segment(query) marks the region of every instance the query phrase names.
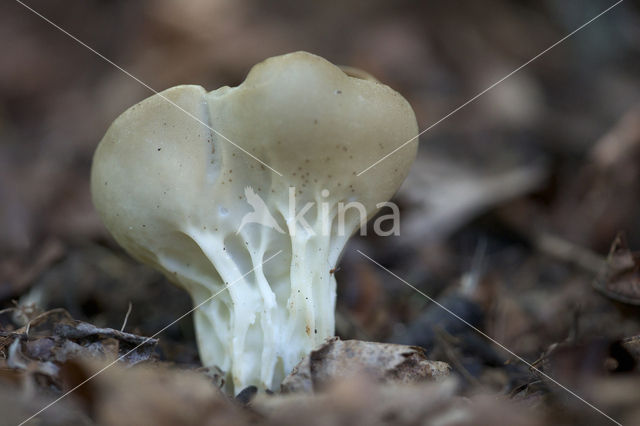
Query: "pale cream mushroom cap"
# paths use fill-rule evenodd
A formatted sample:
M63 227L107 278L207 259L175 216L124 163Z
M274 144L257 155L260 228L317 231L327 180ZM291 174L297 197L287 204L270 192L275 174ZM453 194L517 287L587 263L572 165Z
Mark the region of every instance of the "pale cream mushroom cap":
M240 87L224 87L208 93L200 86L186 85L170 88L133 106L114 121L95 152L91 179L92 199L105 224L119 243L134 257L163 271L172 281L188 289L197 304L234 280L230 288L196 313L198 340L203 364L216 364L230 373L236 391L249 384L273 389L304 353L334 332L335 279L327 272L334 266L350 234L361 224L354 210L347 218L347 235L338 235L336 213L338 203L361 202L370 218L377 210L376 204L389 200L405 178L417 151L416 139L362 175L357 174L418 134L414 112L403 97L382 83L350 77L325 59L302 51L268 59L254 67ZM332 219L329 235L311 235L307 232L293 232L289 208L289 187L295 187L296 204L327 202ZM249 224L240 230L243 216L253 211L245 196L247 186L262 199L285 234L258 224ZM259 264L281 249L280 255L263 268ZM309 211L308 221L314 228L319 214ZM236 147L234 143L265 163L269 168ZM290 352L286 345L296 346Z

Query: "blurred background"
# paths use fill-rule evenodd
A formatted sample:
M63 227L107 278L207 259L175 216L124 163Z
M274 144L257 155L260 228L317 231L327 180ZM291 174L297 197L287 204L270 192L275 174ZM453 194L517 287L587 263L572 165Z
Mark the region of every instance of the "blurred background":
M543 357L554 343L567 346L548 369L579 389L578 376L607 374L618 368L637 372L636 361L609 370L576 360L585 354L611 359L609 348L639 333L640 278L635 255L629 250L640 246L640 5L627 0L422 136L418 159L395 201L403 208L400 237L355 237L347 248L339 271L338 334L346 338L410 343L426 347L432 359L447 360L469 385L482 384L504 392L523 392L533 382L526 368L509 365L510 356L491 345L354 251L357 247L530 361ZM157 91L180 84L197 84L209 89L240 84L252 65L268 57L302 49L366 71L407 97L423 130L613 4L605 0L482 1L269 1L128 1L30 0L25 3ZM132 261L108 235L91 204L88 181L92 154L110 123L125 109L151 95L149 90L15 1L0 3L0 310L21 301L37 303L42 309L64 307L74 318L118 329L132 303L127 330L148 336L190 308L190 298L154 272ZM198 365L190 317L160 336L160 359Z

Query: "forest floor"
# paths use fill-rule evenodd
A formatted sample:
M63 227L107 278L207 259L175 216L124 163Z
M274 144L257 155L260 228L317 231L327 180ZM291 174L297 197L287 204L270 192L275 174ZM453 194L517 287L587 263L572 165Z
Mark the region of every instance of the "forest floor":
M393 200L401 207L401 234L393 237L355 236L346 247L337 272L338 292L335 333L344 341L388 342L422 347L418 359L447 362L451 373L408 383L364 376L331 380L308 391L255 395L250 388L233 399L219 390L223 372L200 364L190 315L152 339L147 339L192 308L190 297L159 274L131 259L106 232L91 204L88 176L94 149L114 117L151 93L136 82L17 3L0 5L0 209L0 411L2 424L19 424L39 412L32 424L60 425L191 424L324 424L639 424L640 420L640 100L639 11L633 2L624 2L422 136L418 157L406 182ZM492 1L480 8L477 2L457 0L442 5L408 2L355 2L344 5L198 1L188 2L74 2L73 8L58 0L28 2L32 7L156 89L197 82L208 89L240 83L253 63L287 51L308 50L332 61L363 68L404 95L413 106L423 130L605 9L607 2L523 2ZM357 253L361 250L385 268Z

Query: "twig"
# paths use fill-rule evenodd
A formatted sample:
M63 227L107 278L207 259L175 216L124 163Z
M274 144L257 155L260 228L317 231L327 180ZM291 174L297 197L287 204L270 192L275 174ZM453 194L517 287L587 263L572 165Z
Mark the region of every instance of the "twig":
M580 246L562 238L555 236L545 232L541 232L533 235L533 242L535 246L539 251L562 261L573 264L591 273L599 273L605 261L604 257L584 247Z
M122 326L120 330L122 332L124 332L125 327L127 323L129 316L132 310L132 304L130 300L129 303L128 309L123 322Z

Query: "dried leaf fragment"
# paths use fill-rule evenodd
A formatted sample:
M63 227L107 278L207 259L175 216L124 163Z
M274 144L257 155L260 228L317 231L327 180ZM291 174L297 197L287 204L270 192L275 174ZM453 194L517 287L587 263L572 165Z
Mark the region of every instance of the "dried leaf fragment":
M328 338L321 346L314 350L300 362L283 382L282 387L282 392L302 392L311 393L318 390L337 379L360 375L364 375L376 381L402 383L415 383L447 377L450 371L449 365L444 362L428 360L422 348L403 345L352 340L343 341L336 337Z

